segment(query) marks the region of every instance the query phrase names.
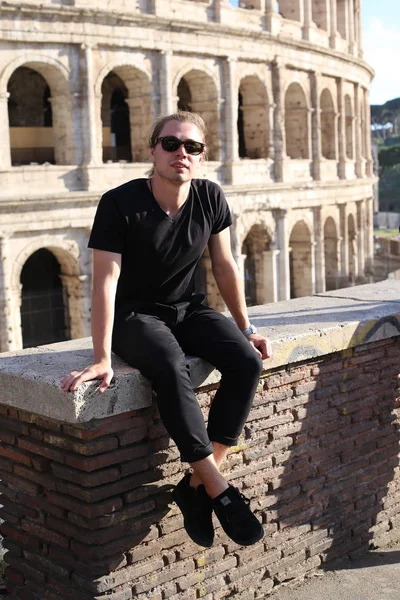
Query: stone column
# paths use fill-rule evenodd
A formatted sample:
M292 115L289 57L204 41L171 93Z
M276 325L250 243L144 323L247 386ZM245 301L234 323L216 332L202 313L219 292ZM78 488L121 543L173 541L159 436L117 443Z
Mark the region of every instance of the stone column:
M366 137L366 167L366 175L369 177L373 177L373 162L372 158L371 137L371 118L370 114L369 93L368 89L364 89L364 98L365 120L365 130L364 134Z
M347 287L349 280L349 257L348 236L348 232L347 213L345 204L341 204L339 207L340 213L340 254L341 258L340 269L340 287Z
M8 237L0 234L0 352L5 352L16 348L13 342L14 333L13 322L14 307L11 286L11 263L9 257Z
M275 180L279 182L283 181L283 163L285 155L285 127L283 109L282 86L282 68L280 63L276 60L272 64L272 83L274 98L274 127L273 131L274 145L274 168Z
M358 244L357 248L358 266L358 277L364 280L365 266L365 228L364 205L364 200L357 202L357 219L358 233L357 240Z
M329 31L330 47L335 50L337 43L336 44L337 33L337 9L336 0L330 0L330 22Z
M290 274L289 251L290 253L289 244L289 236L287 218L287 211L279 209L273 212L277 223L277 232L279 256L279 300L286 300L290 299Z
M320 73L316 72L311 72L311 97L312 109L311 118L312 122L311 133L312 158L313 168L313 177L316 181L321 179L321 159L322 155L321 142L321 121L320 98Z
M356 83L355 86L355 97L354 101L355 107L354 132L355 136L355 171L358 178L363 178L363 172L362 165L363 167L362 150L362 138L361 140L362 132L361 126L362 124L362 116L360 112L361 105L360 98L361 89L360 84Z
M310 29L313 25L312 16L312 0L303 0L303 5L302 9L303 15L303 37L306 41L310 39Z
M71 339L75 339L84 337L90 335L90 309L88 312L88 297L90 305L90 279L88 275L59 275L63 284L65 301L66 307L68 311L68 319L65 319L69 325L69 332Z
M168 50L160 52L160 101L161 113L164 115L170 114L174 112L176 108L174 104L171 76L171 64L172 52Z
M0 137L1 141L0 148L0 171L8 170L11 166L11 154L10 133L8 111L8 102L10 94L8 92L3 95L0 95Z
M55 162L60 165L69 165L76 164L74 153L74 143L72 135L73 131L72 114L72 104L69 99L62 95L54 96L48 99L51 102L53 118L53 138Z
M365 268L364 272L369 282L373 282L373 270L374 250L373 227L373 198L369 198L365 200Z
M280 254L279 250L271 250L262 252L263 260L263 296L262 303L269 303L278 301L278 287L277 264L277 258Z
M265 9L266 27L267 31L275 35L279 34L281 18L278 14L276 10L276 0L265 0Z
M349 36L348 34L349 44L349 53L354 55L356 47L355 40L355 33L354 10L354 0L348 0L348 9L349 13L348 20L348 28Z
M83 97L83 110L84 114L82 132L84 155L84 164L88 166L98 165L102 163L102 148L100 131L98 131L98 118L101 123L101 98L95 95L93 68L93 47L86 44L82 44L81 48L83 52L83 60L84 66L83 71L82 84L85 90Z
M223 76L225 92L224 103L225 117L224 121L225 129L224 143L227 182L232 183L234 166L239 160L238 145L238 131L237 127L238 113L238 90L236 84L236 60L228 57L223 64Z
M314 223L314 237L315 241L314 246L314 258L315 280L315 293L321 293L326 291L325 271L325 261L324 240L321 215L321 207L317 207L313 209Z
M343 79L338 77L337 81L338 111L338 137L339 159L339 165L338 174L340 179L346 179L346 135L345 130L346 126L345 115L345 110L343 88Z

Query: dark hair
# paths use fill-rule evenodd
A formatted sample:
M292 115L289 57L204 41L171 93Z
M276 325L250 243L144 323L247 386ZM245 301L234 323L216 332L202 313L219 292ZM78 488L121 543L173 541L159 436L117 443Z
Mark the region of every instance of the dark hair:
M202 135L204 143L206 143L206 126L204 120L199 114L186 111L177 110L177 112L166 116L160 117L155 123L149 138L149 147L151 148L155 146L156 141L160 136L162 130L167 123L171 121L177 121L183 123L190 123L194 125L198 128Z

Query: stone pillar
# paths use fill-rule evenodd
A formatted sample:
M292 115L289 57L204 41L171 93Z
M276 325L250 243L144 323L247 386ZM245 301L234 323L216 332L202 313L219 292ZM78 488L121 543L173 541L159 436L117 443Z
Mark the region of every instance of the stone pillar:
M348 235L348 227L346 205L342 203L339 207L340 213L340 255L341 259L340 268L340 287L347 287L349 280L349 258Z
M83 44L81 48L83 52L84 74L82 78L85 91L83 98L84 102L83 107L84 115L82 132L84 155L84 164L88 166L98 165L102 163L102 148L100 131L98 131L99 118L101 124L101 97L96 96L94 87L93 64L93 47L89 45Z
M10 94L7 92L0 96L0 137L1 141L0 148L0 171L8 170L11 166L11 152L10 135L8 111L8 102Z
M284 210L275 210L274 214L277 225L276 225L279 255L279 301L290 299L290 274L289 251L290 253L289 244L289 236L287 218L287 212Z
M0 235L0 353L13 349L13 316L14 310L11 289L11 263L9 257L8 237Z
M72 135L73 131L72 116L72 104L69 99L62 95L54 96L48 99L51 103L53 119L53 138L55 162L60 165L69 165L76 164L74 153L74 143Z
M313 209L314 223L314 237L315 241L314 246L314 266L315 272L314 285L316 293L321 293L326 291L325 270L325 260L324 239L321 215L321 207L317 207Z
M316 181L321 179L321 159L322 155L321 146L321 121L320 98L320 74L317 72L311 72L311 101L312 105L311 122L312 120L311 133L312 161L313 167L313 177Z
M358 273L358 277L364 281L365 265L365 228L364 205L364 200L357 202L357 222L358 232L357 241Z
M364 174L363 173L362 142L362 131L361 127L362 123L362 115L360 114L361 104L361 89L360 84L356 83L355 86L355 97L354 101L355 107L354 132L355 138L355 173L358 178L362 178Z
M366 276L368 277L368 281L373 281L373 270L374 250L373 227L373 198L369 198L365 200L365 267L364 271Z
M168 50L160 52L160 100L161 114L165 115L172 114L176 109L176 103L174 106L174 100L171 77L171 64L172 52Z
M234 166L239 161L238 144L238 131L237 127L238 113L238 92L235 75L236 71L236 60L228 57L223 64L223 74L225 94L224 101L225 117L224 121L225 137L225 160L226 166L227 182L232 183Z
M271 34L276 35L279 33L280 28L281 16L277 13L276 8L276 0L265 0L265 10L266 28Z
M337 43L336 44L337 32L337 9L336 0L330 0L330 19L329 34L330 46L332 49L336 49Z
M303 0L303 5L302 9L303 17L303 37L306 41L310 39L310 29L313 25L312 16L312 0Z
M365 130L364 134L366 137L366 174L369 177L373 177L373 162L372 158L371 137L371 118L370 114L369 93L368 89L364 89L364 98L365 120Z
M280 254L280 250L271 250L262 252L263 260L263 299L262 303L278 302L278 287L277 264L277 258Z
M90 335L90 305L90 283L90 279L88 275L60 275L64 290L65 306L68 312L66 321L69 325L69 332L71 339L81 338Z
M356 47L355 38L355 33L354 10L354 0L348 0L348 9L349 13L348 18L348 27L349 37L348 35L349 43L349 53L354 55Z
M343 78L338 78L337 81L338 112L338 137L339 159L339 163L338 174L340 179L346 179L346 130L345 107L344 103L343 82Z
M282 87L282 68L280 63L276 60L272 62L272 83L274 98L274 127L273 131L274 147L274 167L275 181L279 182L283 181L283 163L285 155L285 128L283 108Z

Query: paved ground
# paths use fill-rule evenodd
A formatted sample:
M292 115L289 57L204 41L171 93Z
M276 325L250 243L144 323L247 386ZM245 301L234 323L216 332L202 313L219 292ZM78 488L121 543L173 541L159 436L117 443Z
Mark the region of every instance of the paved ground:
M350 562L339 570L324 572L294 587L287 586L270 596L271 600L400 600L400 544L397 544L388 549L371 552L363 558Z

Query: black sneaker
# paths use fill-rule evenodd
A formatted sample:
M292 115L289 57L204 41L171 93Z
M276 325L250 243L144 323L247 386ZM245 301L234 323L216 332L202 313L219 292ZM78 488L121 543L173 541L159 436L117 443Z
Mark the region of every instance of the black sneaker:
M230 484L229 488L211 501L216 515L222 527L227 535L235 542L240 545L245 546L251 545L261 540L264 535L264 531L262 526L249 507L251 501Z
M176 486L172 493L173 498L183 514L184 520L184 526L189 537L196 543L204 547L211 547L214 539L214 530L212 520L212 503L211 499L206 492L204 485L200 485L196 488L190 486L189 482L191 475L189 472Z

